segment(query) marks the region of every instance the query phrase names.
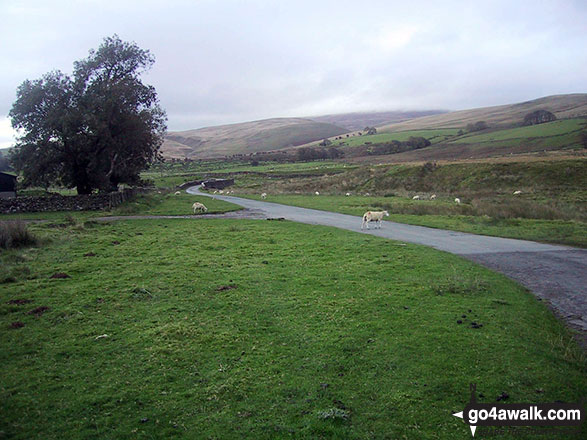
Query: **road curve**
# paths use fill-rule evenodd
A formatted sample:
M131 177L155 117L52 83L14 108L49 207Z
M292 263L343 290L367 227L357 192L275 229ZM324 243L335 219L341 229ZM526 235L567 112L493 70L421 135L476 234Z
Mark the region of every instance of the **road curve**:
M267 218L284 218L288 220L309 224L325 225L400 241L420 244L458 255L497 271L519 282L533 292L536 296L549 302L556 312L572 327L580 331L580 341L587 348L587 250L558 245L551 245L528 241L471 234L384 221L381 229L360 230L361 217L235 197L204 193L199 191L199 187L189 187L187 193L201 195L233 203L249 209L264 213Z

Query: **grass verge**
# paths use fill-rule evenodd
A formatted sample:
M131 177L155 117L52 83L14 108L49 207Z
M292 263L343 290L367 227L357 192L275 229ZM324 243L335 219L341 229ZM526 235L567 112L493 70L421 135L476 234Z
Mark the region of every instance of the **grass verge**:
M208 209L207 213L221 213L243 209L241 207L233 204L203 196L198 196L189 194L182 190L177 196L174 192L155 192L138 196L134 199L123 204L111 211L113 215L192 215L193 211L192 207L193 203L198 202L203 203Z
M390 216L386 220L415 225L466 232L477 234L563 244L587 248L587 223L576 220L567 220L520 218L509 218L512 213L520 215L534 215L538 209L544 211L544 215L553 215L546 205L537 205L536 211L529 211L523 201L507 204L496 202L492 204L486 201L473 204L455 205L453 200L439 199L432 201L421 200L417 201L399 197L354 196L324 195L268 194L266 201L282 204L360 216L368 210L389 210ZM236 196L261 200L259 194L238 194Z

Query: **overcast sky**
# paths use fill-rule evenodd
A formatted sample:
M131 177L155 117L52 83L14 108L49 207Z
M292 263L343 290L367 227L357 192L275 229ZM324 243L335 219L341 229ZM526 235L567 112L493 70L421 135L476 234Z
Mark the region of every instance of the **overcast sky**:
M349 1L294 0L248 1L147 1L106 0L84 1L0 1L2 40L0 47L0 147L10 146L13 134L6 116L16 96L16 87L26 79L37 79L50 70L72 71L73 61L85 58L90 48L98 48L104 37L118 34L123 40L136 42L141 48L150 50L156 58L155 66L142 80L155 86L167 114L170 131L274 117L303 116L374 110L443 109L453 110L512 103L554 94L587 92L587 1L421 1L417 0Z

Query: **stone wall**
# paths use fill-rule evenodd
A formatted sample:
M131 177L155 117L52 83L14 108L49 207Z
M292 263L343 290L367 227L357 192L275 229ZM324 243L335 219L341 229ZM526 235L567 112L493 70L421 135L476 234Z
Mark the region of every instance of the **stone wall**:
M179 187L177 188L184 189L194 186L200 185L202 182L202 180L193 180L195 181L191 181L183 183L177 186Z
M149 190L143 189L124 189L126 190L105 194L98 194L69 196L55 195L36 197L28 196L9 199L0 199L0 213L20 213L33 212L66 211L99 210L110 209L136 196L138 194Z

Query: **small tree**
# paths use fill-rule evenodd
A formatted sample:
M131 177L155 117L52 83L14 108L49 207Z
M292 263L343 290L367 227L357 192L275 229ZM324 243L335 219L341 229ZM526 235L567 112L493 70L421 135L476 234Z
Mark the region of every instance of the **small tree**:
M423 137L415 137L411 136L406 143L407 145L413 149L417 149L424 148L431 145L431 142L427 139Z
M524 118L523 125L527 126L530 125L535 125L543 123L555 121L557 119L555 115L547 110L540 109L527 114Z
M149 51L140 49L136 44L123 42L117 35L105 39L97 51L91 50L87 59L75 62L73 78L58 71L46 74L39 80L23 82L17 90L17 98L9 114L14 128L22 130L23 134L18 140L11 158L16 170L22 173L25 184L45 185L55 183L70 187L76 187L79 194L87 194L96 189L108 191L117 189L120 183L136 184L140 179L139 173L157 159L166 129L166 115L159 105L155 89L141 82L139 76L153 65L154 60Z
M478 122L467 124L466 128L468 132L472 132L481 131L487 129L488 127L487 123L484 121L478 121Z

